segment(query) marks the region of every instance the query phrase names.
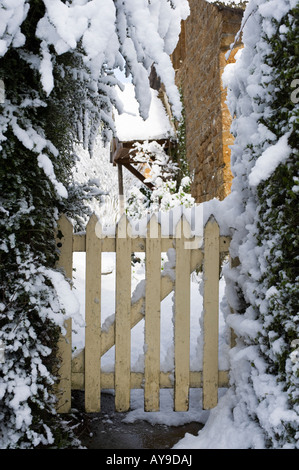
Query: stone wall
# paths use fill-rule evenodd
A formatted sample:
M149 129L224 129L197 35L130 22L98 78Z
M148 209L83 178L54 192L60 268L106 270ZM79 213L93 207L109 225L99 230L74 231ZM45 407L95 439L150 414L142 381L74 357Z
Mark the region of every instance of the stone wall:
M234 141L229 131L231 121L229 112L225 103L226 93L222 88L221 75L226 62L225 55L240 28L243 11L208 3L204 0L189 0L191 13L188 19L183 23L180 40L172 58L177 77L177 84L182 87L186 117L186 133L187 153L190 169L194 176L191 191L197 202L202 202L215 197L222 199L230 192L232 176L230 170L230 150L228 146ZM233 61L236 51L242 46L239 42L232 52L229 61Z

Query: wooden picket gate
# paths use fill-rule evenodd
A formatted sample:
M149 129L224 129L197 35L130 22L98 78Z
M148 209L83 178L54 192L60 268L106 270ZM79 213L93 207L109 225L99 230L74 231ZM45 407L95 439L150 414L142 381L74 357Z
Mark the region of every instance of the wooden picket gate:
M130 390L136 388L144 388L144 410L149 411L158 411L160 388L174 388L174 411L187 411L189 404L189 388L203 388L203 409L209 409L216 406L218 398L218 387L228 387L228 371L218 371L218 350L219 286L220 256L228 254L230 238L219 234L219 227L213 215L204 228L204 242L202 248L195 247L194 238L189 238L190 226L183 216L179 222L174 236L161 237L161 228L157 221L156 217L152 217L148 225L146 237L130 237L129 232L129 222L124 216L119 220L114 238L102 236L100 223L94 214L90 219L84 234L74 234L72 224L64 215L60 218L57 236L57 245L60 251L59 266L63 268L68 278L72 279L72 264L73 252L86 252L86 282L85 349L72 360L71 320L66 321L66 335L61 337L59 344L59 355L61 362L59 373L60 380L57 386L57 410L61 413L69 413L71 408L71 389L85 390L85 408L87 412L98 412L101 408L101 389L115 389L115 410L120 412L127 411L130 406ZM190 274L196 269L202 267L204 274L203 314L204 342L202 370L195 372L190 370ZM108 330L101 330L101 256L102 252L116 252L116 293L115 320ZM160 371L160 302L174 290L174 370L167 373ZM144 373L135 373L130 371L131 330L141 319L145 319L145 341L146 347ZM146 268L146 281L145 296L135 301L131 301L131 254L135 252L145 252ZM170 276L161 274L161 253L166 252L171 248L175 248L176 257L174 281ZM101 371L101 357L115 344L115 371L110 373ZM185 243L189 243L187 250Z

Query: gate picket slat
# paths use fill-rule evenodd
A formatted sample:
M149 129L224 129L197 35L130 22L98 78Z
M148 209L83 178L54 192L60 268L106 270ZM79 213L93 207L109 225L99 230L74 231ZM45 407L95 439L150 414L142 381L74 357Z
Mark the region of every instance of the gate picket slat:
M86 228L86 307L85 320L86 324L85 335L85 408L86 412L99 412L101 407L100 399L101 397L101 252L100 225L95 215L92 215Z
M127 229L129 225L126 217L122 216L117 226L116 241L116 299L115 322L115 407L116 411L123 412L128 411L130 407L130 374L131 352L131 240Z
M145 411L159 411L160 379L160 310L161 270L161 230L155 215L150 220L147 227L146 252L146 278L145 311L145 375L144 398L144 407Z
M190 225L184 217L178 223L176 231L176 257L175 280L175 329L174 333L175 361L175 377L174 400L174 411L187 411L189 407L190 353L190 273L191 251L185 248L185 243L186 239L190 233Z
M58 372L59 380L56 386L57 390L56 394L58 399L56 406L59 413L69 413L71 409L71 372L72 350L72 319L65 320L64 326L66 330L66 335L60 335L58 343L58 357L61 361L60 367ZM56 266L63 268L68 279L72 279L72 270L73 266L72 255L73 248L72 244L73 234L73 227L71 222L64 215L59 219L58 226L58 232L56 238L56 243L60 250L60 255ZM60 237L60 233L62 234L62 238Z
M204 267L203 271L204 275L203 318L204 338L203 361L203 409L210 409L216 406L218 401L218 333L219 329L218 325L219 321L219 273L220 265L219 242L219 227L214 217L211 217L205 226L204 239Z

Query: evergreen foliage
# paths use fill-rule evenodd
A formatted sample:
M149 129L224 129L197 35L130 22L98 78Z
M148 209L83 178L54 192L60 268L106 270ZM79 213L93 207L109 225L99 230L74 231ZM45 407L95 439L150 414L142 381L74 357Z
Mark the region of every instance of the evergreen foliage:
M5 87L5 99L0 104L0 213L1 238L0 243L0 340L5 346L5 362L0 365L0 448L73 447L79 445L55 408L56 400L54 390L59 359L56 354L59 335L64 332L65 318L76 316L76 302L69 285L63 274L55 268L59 252L55 244L56 223L61 212L66 213L78 221L77 228L81 229L90 209L81 200L101 196L101 190L92 183L80 186L73 179L72 172L77 158L74 149L74 143L81 142L92 153L95 137L101 132L104 140L109 138L113 129L112 110L114 105L118 108L114 87L118 82L111 70L124 64L124 57L140 95L140 86L154 60L166 82L174 104L177 91L174 87L169 56L176 44L181 18L188 14L187 3L183 0L175 7L166 0L159 0L172 19L161 33L155 14L159 15L152 4L113 1L109 2L28 0L0 1L0 77ZM142 14L146 14L154 42L149 43L142 35ZM144 101L141 110L145 117L149 104ZM149 95L149 86L142 92L145 97Z
M262 315L264 327L259 337L262 353L268 363L269 372L277 377L277 381L283 383L283 388L288 396L289 407L299 414L299 362L292 363L290 355L295 348L294 341L298 339L299 327L298 307L299 303L298 289L299 285L298 270L299 251L298 240L298 184L299 154L297 145L299 136L299 108L290 98L291 82L299 73L298 61L299 35L299 10L297 6L279 21L272 20L276 31L269 41L272 51L265 61L274 73L270 76L276 93L270 97L272 112L262 118L262 122L279 140L285 133L289 134L288 141L292 151L286 162L280 164L267 180L262 182L257 189L258 207L258 242L260 246L268 244L269 248L264 255L268 268L261 278L261 282L267 294L268 304L267 311ZM272 430L270 437L271 445L280 445L298 440L298 428L292 420L284 419L279 430Z
M59 446L68 436L56 414L53 387L55 380L54 369L57 364L57 342L63 321L63 307L58 299L53 280L53 271L57 257L55 242L55 223L59 212L64 204L55 187L39 164L35 148L42 142L47 142L46 155L52 163L55 173L60 175L60 183L68 186L68 170L73 164L72 140L74 133L72 112L78 98L68 93L71 87L68 73L63 80L61 72L69 67L70 56L60 57L54 70L59 84L48 99L41 87L39 73L32 65L32 60L38 52L39 43L34 34L37 23L44 13L43 2L36 0L31 3L31 12L22 25L22 31L27 38L26 43L21 49L11 48L0 62L1 77L5 84L5 106L0 106L3 115L7 120L7 128L2 142L0 176L1 212L1 243L0 262L1 266L0 289L0 333L5 345L5 362L1 368L0 437L1 446L24 448L49 444ZM30 133L36 138L35 143L30 142ZM28 131L28 142L25 136ZM19 134L15 135L16 127Z
M232 189L232 203L239 214L234 223L235 229L231 244L232 256L239 258L240 264L227 272L228 287L232 282L237 298L231 291L228 295L236 313L227 318L237 335L237 346L232 352L232 382L235 386L237 401L233 416L245 420L249 418L258 425L263 434L265 445L271 448L298 448L299 398L298 394L299 376L299 362L294 350L298 347L299 328L298 307L298 239L297 235L298 217L298 128L299 106L291 98L291 83L298 75L298 6L288 0L279 3L274 13L269 1L258 2L252 0L243 20L244 28L244 49L234 69L236 75L230 75L228 96L231 113L235 118L232 128L236 139L232 152L232 169L235 176Z

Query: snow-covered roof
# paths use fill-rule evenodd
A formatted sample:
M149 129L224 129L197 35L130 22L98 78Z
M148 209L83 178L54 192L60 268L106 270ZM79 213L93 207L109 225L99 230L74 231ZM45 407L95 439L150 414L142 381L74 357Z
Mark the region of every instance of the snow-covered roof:
M130 83L124 84L124 91L117 89L117 93L124 106L124 111L121 115L115 110L115 118L114 116L117 138L122 142L127 142L137 140L156 140L168 138L174 135L174 130L168 115L167 114L162 102L158 97L158 91L151 89L152 100L149 112L149 116L147 120L143 120L138 111L139 107L138 103L135 97L134 86Z

